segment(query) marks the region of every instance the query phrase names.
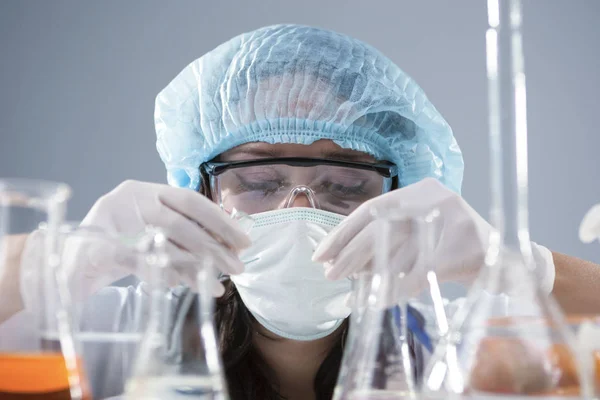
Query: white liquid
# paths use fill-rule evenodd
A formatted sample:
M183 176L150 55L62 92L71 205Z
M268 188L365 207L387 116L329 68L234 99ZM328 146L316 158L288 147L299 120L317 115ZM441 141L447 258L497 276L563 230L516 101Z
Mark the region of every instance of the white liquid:
M381 390L373 389L371 390L367 390L353 391L347 396L347 400L399 400L416 399L415 395L405 391L399 390Z
M105 342L124 343L133 342L133 343L141 341L142 337L142 333L100 332L79 332L75 334L75 339L82 342ZM41 334L42 338L49 340L58 340L59 336L57 332L42 332Z
M214 393L212 385L214 381L211 377L189 376L168 376L164 377L133 379L127 385L125 398L129 400L177 400L181 399L212 400L224 400L224 397L219 393Z

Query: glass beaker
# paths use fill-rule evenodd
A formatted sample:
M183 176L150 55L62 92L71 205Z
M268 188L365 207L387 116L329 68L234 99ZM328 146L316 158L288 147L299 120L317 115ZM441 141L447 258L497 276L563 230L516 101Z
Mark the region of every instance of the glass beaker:
M23 399L74 399L89 398L76 345L73 339L69 300L65 277L60 274L57 233L66 212L66 205L70 195L70 189L66 184L22 179L0 180L0 276L2 297L0 315L4 333L9 332L9 337L5 337L0 344L0 396ZM29 242L35 238L37 230L41 223L47 224L47 233L38 249L37 257L22 259L23 252ZM21 269L34 269L36 278L24 292L20 280Z
M152 304L150 325L141 343L133 375L126 388L126 399L179 399L226 400L228 396L223 374L214 325L214 300L212 292L217 276L213 258L209 255L197 256L181 252L178 254L170 253L165 264L160 270L162 278L152 289ZM183 284L174 286L172 277L175 270Z
M91 394L96 400L123 394L125 381L129 378L141 339L148 326L150 311L150 296L147 286L153 283L153 269L164 251L164 235L153 228L134 236L126 236L93 227L79 227L77 223L63 224L57 234L58 250L61 271L66 278L70 300L74 335L88 380ZM30 240L23 255L26 265L32 266L48 231L43 227L36 233L35 240ZM24 268L21 275L24 288L31 287L36 278L36 269Z

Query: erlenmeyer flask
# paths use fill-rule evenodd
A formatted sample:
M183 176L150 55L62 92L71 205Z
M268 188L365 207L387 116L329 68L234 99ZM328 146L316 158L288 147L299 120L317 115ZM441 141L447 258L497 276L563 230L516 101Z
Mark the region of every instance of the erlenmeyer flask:
M439 343L425 373L423 390L429 398L449 398L449 394L465 394L488 393L508 395L544 395L572 393L573 386L578 387L581 381L576 343L564 320L559 309L547 295L541 292L528 273L526 265L515 257L509 258L504 256L498 265L490 267L491 271L484 273L469 294L464 306L456 312L449 332ZM510 292L511 314L503 317L494 312L494 296L489 293Z
M583 373L588 375L588 379L590 379L592 390L597 399L600 392L600 317L588 317L569 318L569 324L576 334L578 350L582 359L582 369Z
M141 343L134 369L133 376L126 386L126 399L181 399L228 400L217 343L213 320L214 316L212 290L216 276L213 257L207 256L198 259L195 255L182 255L168 258L165 265L159 271L161 275L152 288L153 295L150 326ZM191 277L196 282L192 287L184 285L172 287L173 282L169 275Z
M368 298L364 300L361 321L345 351L343 370L345 375L341 375L336 392L336 400L395 399L414 399L418 397L416 386L422 363L419 342L427 347L425 342L429 340L422 325L413 323L417 311L408 306L408 299L414 294L407 279L407 268L413 268L414 272L420 276L426 275L415 270L425 268L425 257L420 256L413 258L392 243L391 226L401 223L412 229L419 227L419 234L410 236L414 242L403 248L419 254L419 240L423 242L428 238L425 220L408 218L402 215L394 216L386 215L386 218L377 218L374 222L377 226L378 235L374 245L375 253L374 266ZM442 307L441 315L445 315Z
M3 333L13 333L3 338L0 344L0 397L26 399L74 399L89 398L86 388L76 345L73 339L68 292L65 279L60 273L57 237L56 232L64 218L67 202L70 196L70 189L66 184L21 179L17 180L0 180L0 276L3 283L0 311ZM35 257L21 257L28 242L34 239L36 231L41 223L47 224L47 233ZM26 288L21 287L19 276L22 269L35 271L35 279L29 282Z
M351 313L349 319L349 325L344 344L344 351L333 397L334 400L340 400L346 397L348 388L346 384L346 377L356 372L351 371L356 367L353 353L356 349L355 341L359 337L360 327L364 310L367 303L367 299L370 292L371 280L373 275L371 271L363 271L356 274L352 282L352 293L349 300L351 305Z
M489 28L487 32L488 74L490 109L491 180L492 196L491 219L497 231L492 234L484 268L469 293L463 307L456 312L448 334L440 341L426 370L422 393L428 398L451 398L456 395L517 396L543 396L573 394L573 386L584 395L590 395L589 379L582 373L573 335L567 327L564 316L550 295L541 286L535 274L535 262L527 224L527 138L525 84L521 32L521 5L519 0L488 0ZM494 304L497 295L509 296L508 313L500 314Z

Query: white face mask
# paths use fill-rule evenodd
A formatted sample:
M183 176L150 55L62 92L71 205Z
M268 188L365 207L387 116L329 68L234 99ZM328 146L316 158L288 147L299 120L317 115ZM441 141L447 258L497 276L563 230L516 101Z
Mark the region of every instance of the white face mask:
M249 233L252 240L252 246L241 254L241 259L245 265L245 272L231 277L245 305L260 324L273 333L289 339L306 341L319 339L330 334L338 328L350 313L350 309L346 304L346 297L351 291L351 281L347 279L332 281L325 278L323 265L311 261L312 254L321 240L336 226L341 222L344 216L311 208L300 208L294 207L251 215L255 221Z

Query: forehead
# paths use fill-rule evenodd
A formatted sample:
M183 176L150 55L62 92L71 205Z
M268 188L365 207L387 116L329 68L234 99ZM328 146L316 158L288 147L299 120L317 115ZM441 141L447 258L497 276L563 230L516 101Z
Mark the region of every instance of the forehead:
M248 160L260 158L294 157L320 158L346 161L369 162L375 162L377 159L366 153L343 148L330 140L319 140L309 145L295 144L272 144L261 142L254 142L241 145L222 153L220 157L220 161L229 161Z

